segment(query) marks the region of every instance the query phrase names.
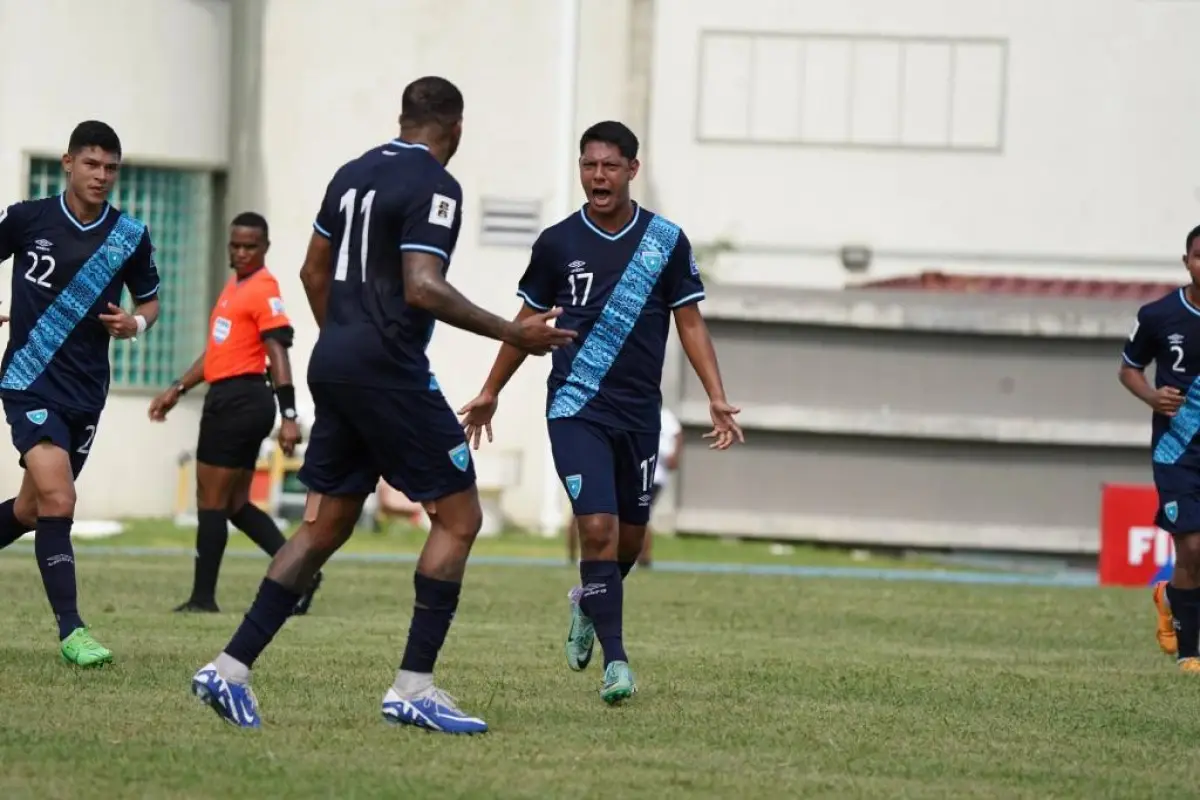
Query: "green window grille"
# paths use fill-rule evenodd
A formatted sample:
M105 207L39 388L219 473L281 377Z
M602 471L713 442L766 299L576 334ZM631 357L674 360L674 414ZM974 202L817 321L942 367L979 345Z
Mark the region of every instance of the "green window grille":
M214 181L212 172L124 165L110 202L148 225L155 249L155 258L160 277L160 317L154 328L135 342L114 339L111 352L113 386L141 389L157 389L165 387L194 361L204 347L209 307L212 268ZM64 189L64 176L59 160L33 159L30 166L29 199L37 199L57 195ZM128 309L133 306L127 290L122 293L122 306Z

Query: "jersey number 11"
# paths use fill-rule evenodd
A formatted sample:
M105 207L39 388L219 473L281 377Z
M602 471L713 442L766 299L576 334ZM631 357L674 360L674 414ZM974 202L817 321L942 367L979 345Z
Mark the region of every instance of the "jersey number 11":
M349 245L355 217L357 189L351 188L344 193L339 204L339 209L345 216L345 223L337 258L334 277L336 281L346 281L349 265ZM360 262L362 281L366 281L366 268L368 257L369 230L373 200L376 193L373 189L363 195L359 210L363 219L361 235Z

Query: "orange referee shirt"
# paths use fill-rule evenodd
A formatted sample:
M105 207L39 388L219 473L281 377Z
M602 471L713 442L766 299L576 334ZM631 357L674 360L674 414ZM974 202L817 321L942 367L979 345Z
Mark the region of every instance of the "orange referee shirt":
M204 359L204 381L210 383L242 375L260 375L266 372L267 356L263 335L270 331L291 326L285 311L278 283L265 266L240 282L235 274L226 284L211 313L208 339Z

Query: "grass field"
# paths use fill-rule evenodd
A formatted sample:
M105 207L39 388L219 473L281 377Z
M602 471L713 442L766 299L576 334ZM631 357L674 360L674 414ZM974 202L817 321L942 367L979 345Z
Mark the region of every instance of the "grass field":
M473 566L439 672L441 684L494 728L485 738L453 738L385 726L377 711L403 646L411 600L411 566L333 562L311 616L291 621L257 665L255 683L265 722L261 732L229 729L187 693L190 674L226 644L262 574L264 559L228 558L221 584L222 615L180 618L167 610L187 592L192 568L187 558L105 556L79 547L82 608L98 637L116 651L116 665L84 673L61 665L37 571L27 550L0 553L5 609L0 626L0 798L117 797L671 798L675 797L992 798L1195 796L1197 693L1154 646L1152 616L1146 591L1034 588L637 572L627 582L627 641L642 691L625 707L606 709L595 695L600 672L569 673L560 654L572 568Z

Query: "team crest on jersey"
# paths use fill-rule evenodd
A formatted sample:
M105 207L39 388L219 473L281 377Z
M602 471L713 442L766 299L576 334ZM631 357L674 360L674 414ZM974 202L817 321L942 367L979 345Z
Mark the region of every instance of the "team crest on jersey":
M1170 522L1175 523L1178 518L1178 505L1176 501L1170 501L1164 505L1163 510L1165 515Z
M37 409L26 412L27 419L35 425L42 425L48 418L48 411L45 409Z
M123 252L119 249L114 247L107 247L106 252L107 260L110 266L118 269L125 259Z
M582 484L582 477L579 473L573 475L565 476L564 483L568 493L573 500L577 500L581 492Z
M229 319L222 317L217 317L214 321L212 332L212 337L215 342L219 344L224 342L228 337L231 331L232 323Z
M460 471L465 472L470 464L470 455L468 445L464 442L449 451L449 457L454 466Z
M280 297L272 297L268 299L268 304L271 311L272 315L276 316L283 315L285 312L284 304Z
M663 261L663 257L661 253L655 250L644 250L639 252L639 256L643 264L652 271L657 271L661 268Z

